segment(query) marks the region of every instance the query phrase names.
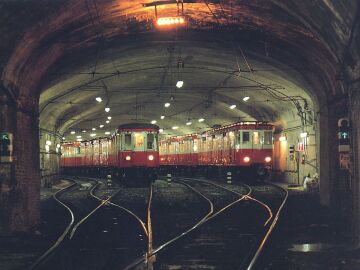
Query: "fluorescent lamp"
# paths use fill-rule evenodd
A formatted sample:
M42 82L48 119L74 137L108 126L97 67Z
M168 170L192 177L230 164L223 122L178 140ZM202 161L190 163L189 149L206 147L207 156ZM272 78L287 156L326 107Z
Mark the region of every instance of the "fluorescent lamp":
M202 122L206 119L203 118L201 118L197 120L199 121L197 122Z
M163 120L165 117L164 115L163 115L159 118Z
M105 109L105 112L109 112L110 110L109 106L108 108L107 106Z
M230 109L235 109L236 107L236 105L234 104L230 106Z
M152 120L151 123L152 124L156 124L158 122L156 120Z
M101 101L102 103L102 99L103 98L99 97L94 98L96 99L96 101L100 103Z
M163 105L167 108L170 107L170 103L166 102L168 103L166 103Z
M244 100L245 102L249 100L251 98L247 96L243 98L243 102Z
M176 86L177 88L181 88L183 86L184 82L180 80L178 82L177 80Z

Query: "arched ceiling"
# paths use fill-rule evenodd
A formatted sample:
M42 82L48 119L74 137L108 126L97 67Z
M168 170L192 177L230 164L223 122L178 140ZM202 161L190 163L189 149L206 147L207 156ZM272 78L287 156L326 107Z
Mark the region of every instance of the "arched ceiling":
M102 136L104 131L113 131L118 124L136 121L147 123L154 119L169 134L181 134L201 131L211 126L238 121L262 120L275 122L284 126L290 125L298 110L308 106L313 109L322 102L324 97L343 95L345 90L336 78L343 59L343 52L350 37L356 10L356 1L350 1L346 4L328 0L318 1L254 1L193 1L184 4L185 27L166 31L158 29L154 24L155 14L153 6L145 7L153 1L96 0L72 1L40 1L32 0L22 6L18 4L0 4L10 20L5 24L8 28L16 26L17 35L7 34L8 46L1 45L7 54L0 57L3 69L2 78L4 86L23 104L39 102L40 126L64 134L71 139L76 138L66 135L71 131L87 130L87 137L91 128L97 128L97 136ZM157 5L157 16L175 15L178 10L176 4ZM184 86L179 90L174 85L178 79L184 80ZM39 3L43 4L30 16L25 10L34 10ZM22 23L13 19L9 14L24 18ZM105 113L104 108L107 103L111 109L110 113ZM97 96L102 96L102 104L95 101ZM356 61L352 66L353 71L359 68ZM104 123L110 114L112 118L109 124ZM172 104L168 109L163 106L168 101ZM194 123L190 126L184 125L189 119ZM233 104L238 105L233 111L228 106ZM196 120L201 117L206 119L201 124ZM245 96L251 97L248 102L242 101ZM160 115L164 115L166 119L160 121ZM178 130L172 130L172 126L179 126ZM184 63L184 68L178 67L179 63ZM101 130L99 124L105 124ZM5 26L0 32L7 30Z

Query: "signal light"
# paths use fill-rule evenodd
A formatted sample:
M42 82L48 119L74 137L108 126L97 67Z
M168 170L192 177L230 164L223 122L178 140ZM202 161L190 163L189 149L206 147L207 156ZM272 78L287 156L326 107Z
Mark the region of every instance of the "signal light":
M132 160L131 159L131 156L127 156L124 158L128 161Z
M154 160L154 156L153 155L149 155L148 158L150 161Z
M246 163L250 162L250 157L246 156L243 158L244 163L245 162Z

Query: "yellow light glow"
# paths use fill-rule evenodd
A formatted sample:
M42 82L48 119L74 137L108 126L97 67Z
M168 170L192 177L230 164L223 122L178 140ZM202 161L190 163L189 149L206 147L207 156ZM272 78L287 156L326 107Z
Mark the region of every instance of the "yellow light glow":
M154 160L154 156L153 155L149 155L148 158L150 161Z
M243 159L245 163L251 162L250 161L250 157L246 156L243 158Z
M265 162L270 162L271 161L271 157L266 157L265 160Z
M185 19L182 17L162 17L157 19L157 25L160 26L178 25L186 24L185 23Z
M132 160L131 159L131 156L126 156L125 160L126 159L128 161Z

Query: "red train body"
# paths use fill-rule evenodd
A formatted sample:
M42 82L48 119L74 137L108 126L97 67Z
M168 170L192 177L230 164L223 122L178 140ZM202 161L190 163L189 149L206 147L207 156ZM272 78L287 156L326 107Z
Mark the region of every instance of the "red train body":
M273 126L264 122L242 122L207 131L201 134L194 134L163 139L159 143L160 161L160 165L167 170L170 168L174 171L185 170L192 174L196 173L199 170L210 175L223 175L228 172L232 173L233 177L240 178L247 176L254 176L265 179L269 174L272 163L273 155Z
M156 176L156 171L159 165L158 140L158 126L149 124L141 124L134 123L121 125L110 138L103 138L80 142L66 143L62 145L62 155L60 165L63 171L71 173L91 174L98 173L106 174L110 173L116 176L124 179L131 178L141 178L154 180Z

